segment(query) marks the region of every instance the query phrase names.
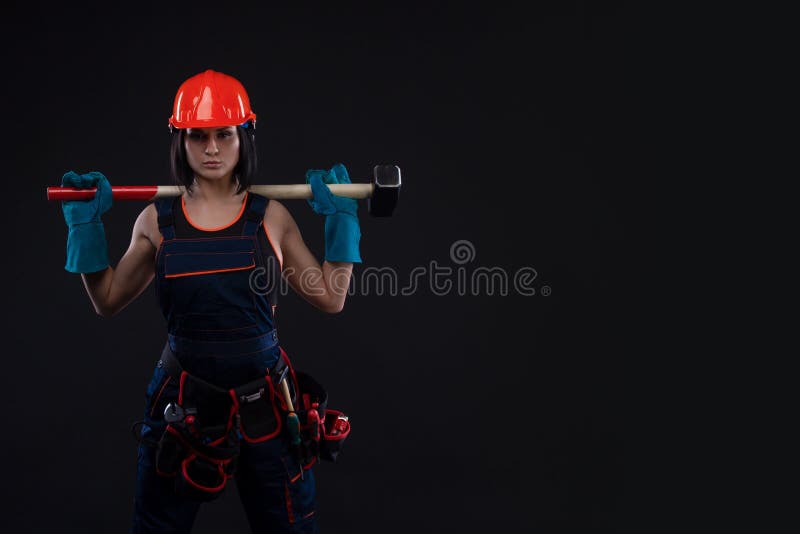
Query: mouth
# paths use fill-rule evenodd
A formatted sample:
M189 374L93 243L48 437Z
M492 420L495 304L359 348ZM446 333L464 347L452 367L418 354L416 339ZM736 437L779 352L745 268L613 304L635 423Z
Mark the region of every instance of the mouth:
M210 168L218 168L222 165L222 161L205 161L201 164L205 167Z

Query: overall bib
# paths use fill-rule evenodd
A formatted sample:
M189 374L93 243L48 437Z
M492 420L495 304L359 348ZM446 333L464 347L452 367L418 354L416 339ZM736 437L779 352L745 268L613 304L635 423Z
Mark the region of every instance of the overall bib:
M182 197L156 201L160 231L163 237L156 256L156 290L158 301L167 323L168 339L146 392L144 418L139 449L132 533L189 533L201 503L176 494L174 479L156 473L156 448L152 445L161 438L168 426L164 418L164 408L178 400L182 382L167 370L166 361L176 361L187 373L220 388L232 388L260 378L274 370L285 356L278 342L274 315L280 280L280 265L265 229L263 218L269 199L248 192L236 220L224 227L205 229L193 225L186 214ZM314 476L311 470L303 471L298 461L289 451L287 432L281 430L263 440L242 440L234 478L253 533L316 532Z

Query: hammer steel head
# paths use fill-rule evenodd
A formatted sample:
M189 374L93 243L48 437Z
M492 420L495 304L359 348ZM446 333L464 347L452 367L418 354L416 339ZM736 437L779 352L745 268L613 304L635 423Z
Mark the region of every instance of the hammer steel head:
M374 190L371 197L368 198L368 210L371 216L382 217L391 216L398 201L401 184L401 177L400 168L395 165L376 165L374 168Z

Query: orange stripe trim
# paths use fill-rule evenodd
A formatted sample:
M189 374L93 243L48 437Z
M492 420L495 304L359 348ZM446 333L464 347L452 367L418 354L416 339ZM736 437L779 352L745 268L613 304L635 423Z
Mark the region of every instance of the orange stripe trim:
M281 271L283 269L283 259L282 254L275 245L271 237L266 225L265 221L262 221L262 225L264 229L268 241L273 249L274 253L278 259Z
M189 276L227 272L246 270L255 267L255 261L246 267L241 267L225 269L192 272L188 273L173 274L169 275L165 275L165 278L173 278Z
M222 230L227 228L238 222L242 215L246 206L249 193L249 191L246 193L240 209L234 220L227 224L221 226L209 228L207 227L202 227L192 221L186 209L185 202L185 197L181 195L181 205L184 216L189 224L196 229L209 232Z
M288 484L285 483L285 495L287 511L288 519L290 524L293 524L295 521L291 497L289 490Z

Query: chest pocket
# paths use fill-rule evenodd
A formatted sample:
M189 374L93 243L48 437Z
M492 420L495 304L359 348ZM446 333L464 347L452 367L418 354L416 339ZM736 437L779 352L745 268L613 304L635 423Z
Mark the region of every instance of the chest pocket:
M255 256L256 251L254 238L247 236L235 236L233 237L179 240L164 243L164 277L168 279L254 269L256 265Z

